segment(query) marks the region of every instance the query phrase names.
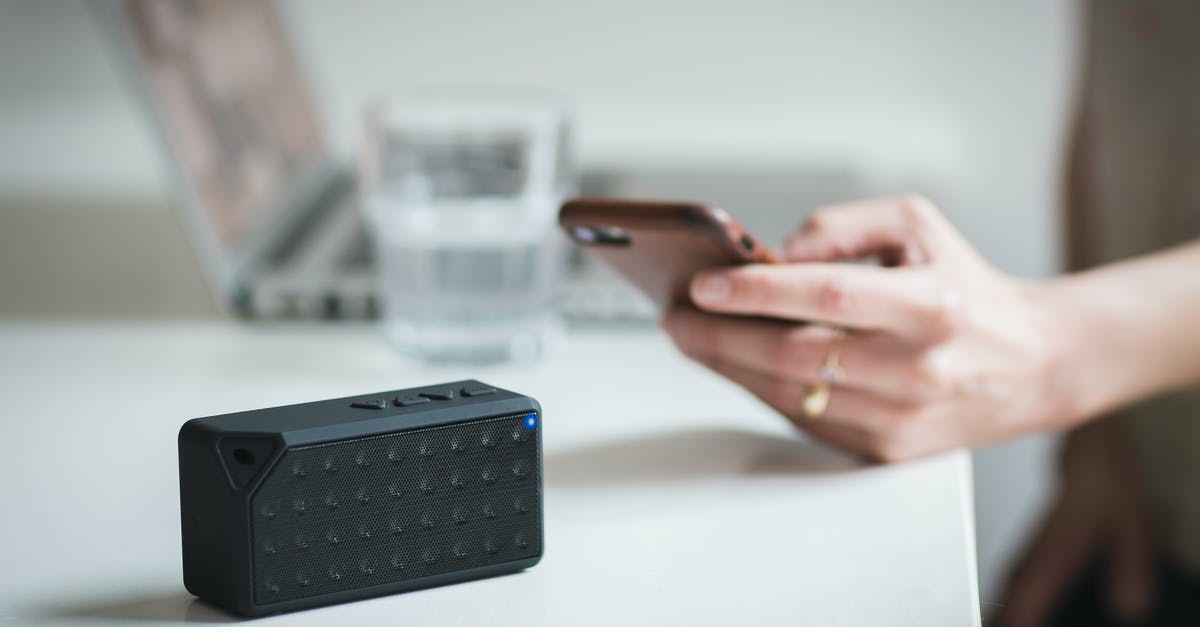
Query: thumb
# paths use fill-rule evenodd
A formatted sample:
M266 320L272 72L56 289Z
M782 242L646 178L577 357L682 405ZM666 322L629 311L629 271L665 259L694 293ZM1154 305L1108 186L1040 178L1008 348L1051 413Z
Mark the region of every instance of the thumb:
M868 200L822 208L812 214L801 229L786 242L784 253L788 261L827 261L871 257L878 257L889 265L911 265L923 263L928 256L926 232L932 227L927 222L933 220L936 211L929 202L919 197L906 197Z

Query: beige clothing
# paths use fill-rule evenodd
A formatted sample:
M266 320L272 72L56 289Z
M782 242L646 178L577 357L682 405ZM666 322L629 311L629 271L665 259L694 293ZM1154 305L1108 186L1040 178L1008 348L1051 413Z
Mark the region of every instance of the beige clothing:
M1200 2L1193 0L1094 0L1086 4L1086 53L1080 117L1080 132L1071 183L1073 199L1068 210L1072 265L1087 266L1141 254L1200 238ZM1194 574L1200 577L1200 389L1131 407L1128 413L1163 549Z

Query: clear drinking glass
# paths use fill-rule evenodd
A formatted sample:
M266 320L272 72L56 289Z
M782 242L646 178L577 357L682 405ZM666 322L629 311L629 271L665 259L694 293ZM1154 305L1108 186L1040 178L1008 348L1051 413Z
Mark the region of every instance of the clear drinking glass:
M546 95L510 92L440 90L411 93L382 100L367 110L361 165L361 182L369 226L378 253L385 333L399 353L435 363L479 363L530 359L540 355L561 331L555 300L563 263L563 245L555 225L556 209L575 184L570 151L570 118L562 102Z

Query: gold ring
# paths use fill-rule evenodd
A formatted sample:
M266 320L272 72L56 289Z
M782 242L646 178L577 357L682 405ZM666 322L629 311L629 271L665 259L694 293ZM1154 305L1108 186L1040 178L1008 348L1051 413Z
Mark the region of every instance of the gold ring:
M820 419L824 414L828 406L831 394L831 387L826 383L817 383L808 387L801 401L801 408L804 415L809 419L813 420Z
M842 371L839 364L840 356L840 343L844 336L844 332L839 331L832 341L826 358L818 373L819 382L810 385L803 396L801 402L801 410L807 418L815 420L821 418L827 409L831 398L832 386L842 377Z

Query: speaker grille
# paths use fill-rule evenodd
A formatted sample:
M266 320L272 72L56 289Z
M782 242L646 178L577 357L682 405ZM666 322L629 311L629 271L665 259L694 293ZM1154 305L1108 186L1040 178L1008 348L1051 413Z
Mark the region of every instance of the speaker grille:
M281 457L252 498L253 565L256 603L265 604L395 582L537 556L541 551L538 421L533 413L468 421L464 423L291 449Z

